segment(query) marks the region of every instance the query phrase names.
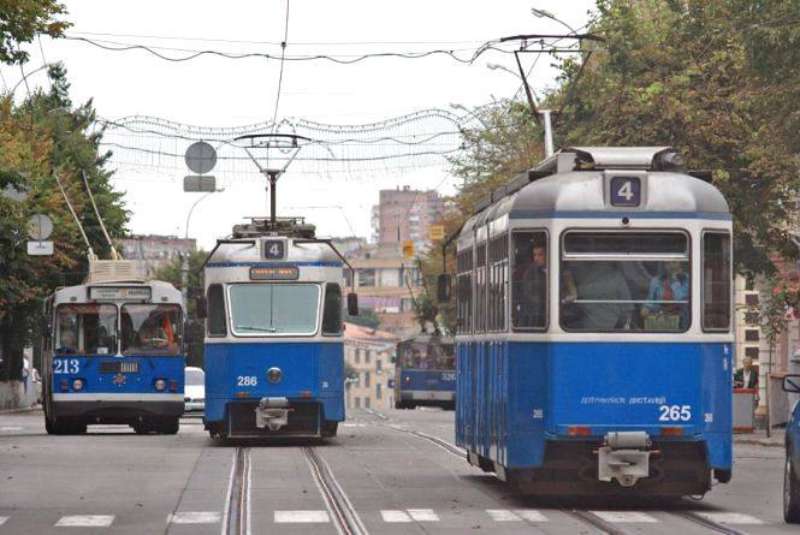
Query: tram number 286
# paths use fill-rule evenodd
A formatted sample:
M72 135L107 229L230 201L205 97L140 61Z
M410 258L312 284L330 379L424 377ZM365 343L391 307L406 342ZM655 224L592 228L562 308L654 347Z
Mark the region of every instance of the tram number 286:
M659 408L659 421L689 421L692 416L692 409L690 405L661 405Z
M257 386L258 382L257 376L237 376L237 386Z

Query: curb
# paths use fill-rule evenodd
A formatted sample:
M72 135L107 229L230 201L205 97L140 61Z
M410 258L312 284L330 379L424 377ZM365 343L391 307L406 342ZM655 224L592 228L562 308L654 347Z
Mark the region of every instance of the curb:
M34 405L36 406L26 408L6 409L0 409L0 415L14 414L30 412L41 410L41 405Z

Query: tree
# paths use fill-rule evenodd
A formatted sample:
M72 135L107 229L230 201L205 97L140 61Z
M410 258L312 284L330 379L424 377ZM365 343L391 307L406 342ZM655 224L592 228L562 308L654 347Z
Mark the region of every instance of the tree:
M108 248L101 233L97 219L89 203L82 177L84 172L111 236L123 236L128 217L120 193L114 191L109 181L110 174L104 167L110 154L99 152L100 132L93 132L94 112L91 102L74 108L68 96L68 87L64 70L58 67L50 70L51 88L48 92L38 90L18 106L14 105L11 96L0 97L0 190L9 187L27 192L27 199L18 202L0 195L0 348L3 358L0 380L20 379L23 348L32 342L41 316L42 300L58 287L82 282L88 265L85 246L56 182L58 177L86 230L93 250L104 255ZM53 221L55 229L50 239L56 243L53 257L29 257L26 252L27 220L35 213L47 214Z
M352 316L346 313L344 317L344 321L357 325L367 327L373 329L377 329L380 325L381 321L379 317L372 309L364 308L359 308L359 314L356 316Z
M0 0L0 62L8 64L22 64L28 60L28 53L20 49L21 43L30 43L38 34L45 34L53 38L62 36L64 31L71 25L67 22L56 18L67 13L63 5L53 0Z

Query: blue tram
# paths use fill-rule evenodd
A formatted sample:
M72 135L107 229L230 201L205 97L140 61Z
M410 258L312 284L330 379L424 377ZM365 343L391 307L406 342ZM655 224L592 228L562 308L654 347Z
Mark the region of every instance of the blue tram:
M395 395L395 409L412 409L420 405L439 406L453 411L456 402L455 391L456 387L454 343L452 338L426 334L421 334L398 343L394 385Z
M468 451L468 461L529 494L626 494L672 496L704 494L713 481L729 482L732 472L732 220L726 200L702 173L683 172L678 154L668 147L616 148L589 147L563 150L494 192L465 224L457 237L457 443Z
M205 264L206 311L205 364L205 427L213 438L330 437L336 435L339 422L345 419L342 296L344 259L329 241L315 238L314 227L294 218L254 219L248 224L236 225L231 239L219 240ZM357 314L357 305L352 294L348 298L348 308Z
M88 424L128 424L138 433L157 432L167 434L177 434L183 406L185 356L183 342L184 303L180 292L166 282L121 280L87 283L57 290L45 303L46 333L43 342L43 403L47 433L60 435L85 433Z

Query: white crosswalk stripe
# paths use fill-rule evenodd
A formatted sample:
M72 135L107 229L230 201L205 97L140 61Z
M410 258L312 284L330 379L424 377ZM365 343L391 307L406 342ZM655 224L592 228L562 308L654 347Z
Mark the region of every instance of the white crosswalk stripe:
M110 527L114 520L114 515L72 515L61 517L54 527Z
M540 512L536 510L528 509L509 510L505 509L487 509L486 512L495 522L520 522L524 521L533 522L545 522L549 520Z
M548 521L547 517L540 512L536 510L528 509L524 509L520 510L514 510L515 514L519 516L525 520L531 522L546 522Z
M741 525L760 525L765 523L762 520L747 514L731 512L698 512L699 515L712 521L719 523L732 525L736 524Z
M437 522L440 520L437 514L431 509L407 509L409 516L414 520L420 522Z
M218 512L177 512L168 516L167 523L178 524L210 524L219 523L221 520L221 514Z
M400 510L381 510L381 515L384 522L391 523L408 523L412 521L411 517L404 511Z
M274 511L274 523L326 523L331 522L327 511L321 510L288 510L286 511Z
M591 511L592 514L607 522L614 523L658 523L657 519L645 513L633 511Z
M0 526L1 526L7 522L9 518L10 517L0 516Z

